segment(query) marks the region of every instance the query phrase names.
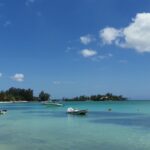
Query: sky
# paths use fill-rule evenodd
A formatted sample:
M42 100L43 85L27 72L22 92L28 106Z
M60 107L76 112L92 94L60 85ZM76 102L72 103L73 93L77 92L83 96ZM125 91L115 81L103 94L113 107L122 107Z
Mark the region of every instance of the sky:
M119 95L122 95L131 99L150 99L150 13L150 1L146 0L127 0L123 1L119 0L0 0L0 90L5 90L11 87L24 88L33 88L36 96L42 90L50 93L53 98L72 97L81 95L104 94L108 92Z

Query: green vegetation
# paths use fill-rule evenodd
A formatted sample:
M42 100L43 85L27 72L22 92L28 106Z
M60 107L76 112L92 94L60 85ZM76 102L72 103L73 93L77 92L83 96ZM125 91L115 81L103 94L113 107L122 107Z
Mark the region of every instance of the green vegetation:
M33 94L33 90L31 89L24 89L16 88L12 87L5 91L1 91L0 94L0 101L47 101L50 97L50 96L47 92L46 94L43 90L39 95L39 97L35 97Z
M24 89L11 87L10 89L9 87L9 89L5 91L1 91L0 94L0 101L29 101L27 102L34 101L46 101L50 99L50 94L47 93L43 91L41 91L37 97L33 95L33 90L31 89ZM120 96L114 95L110 93L106 93L108 94L102 95L98 94L100 95L84 96L85 95L81 96L72 98L71 99L67 98L63 98L64 101L85 101L89 100L96 101L106 101L110 100L117 101L126 100L126 98L121 95Z
M118 95L114 95L110 93L106 93L108 94L102 95L98 94L100 95L85 96L84 95L82 96L71 98L72 99L67 98L63 98L64 101L85 101L89 100L96 101L106 101L110 100L115 101L119 101L126 100L126 98L121 95L117 96Z
M39 100L41 101L45 101L49 100L50 96L49 94L44 92L45 91L41 91L39 95Z

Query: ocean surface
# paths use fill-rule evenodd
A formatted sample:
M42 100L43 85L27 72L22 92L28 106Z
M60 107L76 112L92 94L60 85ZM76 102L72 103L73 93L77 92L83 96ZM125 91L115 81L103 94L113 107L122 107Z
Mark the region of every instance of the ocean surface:
M53 107L55 106L48 107L39 103L24 103L4 104L0 104L0 109L6 109L9 111L4 115L0 115L0 150L67 150L132 150L150 150L150 101L125 101L121 102L65 102L63 107ZM89 113L85 116L76 116L70 115L66 113L67 108L71 106L72 108L88 109ZM110 113L108 110L110 107L112 110Z

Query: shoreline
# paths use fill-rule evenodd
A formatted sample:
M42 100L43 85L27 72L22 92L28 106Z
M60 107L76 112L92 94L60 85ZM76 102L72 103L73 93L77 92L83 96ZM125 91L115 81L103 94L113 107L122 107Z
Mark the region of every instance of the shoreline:
M0 104L9 103L27 103L29 101L0 101Z

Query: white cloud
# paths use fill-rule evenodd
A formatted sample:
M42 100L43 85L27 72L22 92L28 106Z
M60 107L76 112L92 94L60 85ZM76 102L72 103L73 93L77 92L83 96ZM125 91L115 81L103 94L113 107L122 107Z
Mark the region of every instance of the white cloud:
M105 28L100 31L100 36L102 40L103 40L105 44L112 44L114 40L115 45L119 46L123 48L131 48L141 53L146 52L150 52L150 13L138 13L134 19L132 19L132 21L128 26L121 29L109 28Z
M0 73L0 77L2 77L2 73Z
M100 38L101 38L104 44L112 44L112 42L116 40L116 38L120 36L121 34L121 30L116 29L111 27L107 27L103 29L102 29L99 34L100 34Z
M97 55L97 51L90 49L83 49L80 53L82 56L88 58L86 57L91 57Z
M24 80L24 74L20 73L16 73L15 75L11 77L14 81L21 82L25 81Z
M88 35L82 36L80 38L80 42L85 45L87 45L91 43L91 42L95 40L93 36L89 34Z
M127 47L136 49L139 52L150 52L150 13L140 13L136 15L135 19L133 19L133 21L128 27L124 28L124 31L123 31L125 39L125 46Z

